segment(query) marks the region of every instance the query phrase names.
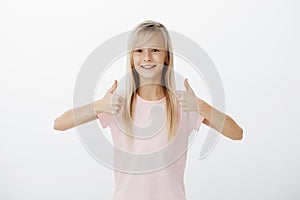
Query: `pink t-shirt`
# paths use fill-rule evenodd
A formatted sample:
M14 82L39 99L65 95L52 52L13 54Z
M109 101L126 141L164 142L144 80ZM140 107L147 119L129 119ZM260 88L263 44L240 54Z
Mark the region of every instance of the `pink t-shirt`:
M134 121L135 127L140 127L135 130L137 137L134 138L134 142L130 149L128 149L127 137L124 131L121 120L121 112L114 116L109 114L103 113L98 114L99 120L103 128L109 127L111 131L113 141L115 148L131 153L139 154L142 157L120 157L121 154L114 154L114 158L116 169L114 170L115 180L115 185L114 200L186 200L184 181L184 172L185 168L189 135L194 128L197 132L204 118L196 112L184 112L180 110L179 115L179 127L174 140L168 143L168 136L165 113L165 97L156 101L151 101L145 100L137 95L137 100L134 115ZM156 123L156 127L150 125ZM131 173L136 171L138 173Z

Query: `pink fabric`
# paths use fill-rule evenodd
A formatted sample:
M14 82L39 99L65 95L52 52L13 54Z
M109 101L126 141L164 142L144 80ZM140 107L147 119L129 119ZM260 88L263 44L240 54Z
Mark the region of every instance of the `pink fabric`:
M114 200L170 200L186 200L184 181L184 173L186 162L187 151L183 151L180 157L171 164L161 169L151 172L139 174L128 173L117 170L114 171L115 177L115 185ZM128 150L126 135L120 129L118 120L120 120L121 112L120 112L115 116L104 113L98 114L99 121L103 128L110 127L114 145L121 149L135 153L149 153L157 151L168 146L167 140L168 136L166 125L153 137L145 139L134 138L134 149ZM180 144L187 148L189 135L194 128L197 132L204 118L196 112L184 112L180 111L180 134L178 134ZM134 115L135 117L134 123L142 127L147 127L152 121L150 113L153 106L161 106L163 113L165 110L165 98L157 101L147 101L138 96ZM128 163L130 164L134 165L134 163Z

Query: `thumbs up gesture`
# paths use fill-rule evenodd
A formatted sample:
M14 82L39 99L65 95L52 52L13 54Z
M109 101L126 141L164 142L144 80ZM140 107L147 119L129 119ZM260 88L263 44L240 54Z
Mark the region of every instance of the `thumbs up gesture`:
M121 96L117 94L115 94L118 84L118 83L115 79L114 83L110 89L109 88L105 95L101 100L101 111L106 113L115 115L116 114L121 110L125 103L125 99Z
M191 112L195 111L198 112L199 110L198 99L193 90L189 84L187 79L185 79L184 82L184 84L186 91L176 91L177 101L177 102L181 108L184 112Z

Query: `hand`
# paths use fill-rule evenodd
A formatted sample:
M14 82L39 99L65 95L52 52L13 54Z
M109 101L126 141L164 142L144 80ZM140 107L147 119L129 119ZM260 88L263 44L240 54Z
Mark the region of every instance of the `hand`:
M121 96L117 94L114 93L117 88L118 84L116 80L115 80L113 85L112 86L106 93L104 97L100 100L101 104L101 111L106 113L115 115L116 114L121 110L124 105L125 99Z
M184 84L186 91L176 91L177 99L177 101L179 105L184 112L192 112L194 111L198 112L199 110L198 99L196 95L195 95L193 90L189 84L187 79L185 79L184 82Z

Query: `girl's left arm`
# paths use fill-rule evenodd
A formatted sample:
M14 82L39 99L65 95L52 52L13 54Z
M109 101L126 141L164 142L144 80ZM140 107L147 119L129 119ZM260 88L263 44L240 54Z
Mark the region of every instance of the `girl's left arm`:
M243 129L229 116L219 111L211 106L200 98L197 98L198 106L198 110L199 114L205 118L203 122L203 123L212 128L223 134L225 136L233 140L241 140L243 137Z
M184 79L184 84L187 91L177 91L177 100L183 111L188 112L197 112L205 118L203 123L212 128L216 130L225 136L233 140L241 140L243 137L243 131L241 127L229 116L221 112L214 108L204 101L196 96L193 90L189 84L187 79Z

